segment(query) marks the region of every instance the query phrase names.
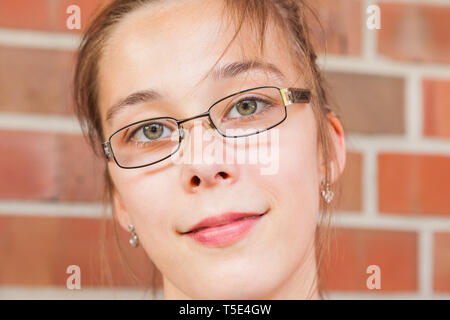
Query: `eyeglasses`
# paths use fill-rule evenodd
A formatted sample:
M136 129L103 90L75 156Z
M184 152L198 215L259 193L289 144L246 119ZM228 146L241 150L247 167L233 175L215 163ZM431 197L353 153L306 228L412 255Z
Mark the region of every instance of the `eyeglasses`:
M309 103L311 98L311 91L307 89L291 88L280 88L273 86L262 86L241 91L227 96L217 101L209 107L207 112L186 119L180 120L170 117L161 117L148 119L132 123L118 130L111 135L108 140L102 143L104 154L107 160L112 158L119 167L126 169L139 168L152 165L167 159L178 151L185 136L182 124L187 121L203 117L208 117L210 126L222 136L228 138L244 137L260 133L270 129L282 123L287 117L286 106L296 103Z

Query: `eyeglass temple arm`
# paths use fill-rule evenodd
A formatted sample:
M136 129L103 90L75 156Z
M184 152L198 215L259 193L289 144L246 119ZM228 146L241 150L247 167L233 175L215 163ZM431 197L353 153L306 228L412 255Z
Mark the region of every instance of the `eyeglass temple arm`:
M289 88L285 88L280 90L284 102L286 106L291 104L298 103L309 103L311 99L311 92L309 89Z

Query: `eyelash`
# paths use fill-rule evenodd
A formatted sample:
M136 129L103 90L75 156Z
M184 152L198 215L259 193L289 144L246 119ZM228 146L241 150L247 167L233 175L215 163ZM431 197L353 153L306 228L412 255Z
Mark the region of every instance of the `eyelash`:
M127 136L126 133L124 134L128 137L126 139L126 143L132 142L135 147L140 148L144 147L150 143L157 143L158 141L159 140L151 141L135 141L131 139L140 130L147 124L143 124L137 128L132 131L130 135ZM268 108L273 107L273 105L269 100L261 98L262 97L248 96L250 97L245 97L235 102L225 113L226 114L230 113L231 110L239 103L247 100L251 100L264 103ZM268 111L267 108L263 108L263 110L248 116L244 116L237 118L231 118L231 121L235 119L241 119L245 118L245 120L252 120L258 114L262 114Z

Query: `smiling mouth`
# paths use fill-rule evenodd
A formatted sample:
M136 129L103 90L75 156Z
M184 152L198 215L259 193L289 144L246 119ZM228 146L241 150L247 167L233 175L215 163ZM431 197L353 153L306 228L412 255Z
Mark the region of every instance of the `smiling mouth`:
M182 234L191 239L196 243L206 247L224 248L236 243L250 235L251 230L256 227L266 214L267 214L267 210L264 214L249 214L245 216L233 219L226 219L222 221L215 221L218 223L211 223L211 225L203 226L196 228Z
M255 219L259 218L268 213L266 212L261 214L255 215L247 216L235 219L231 221L226 222L221 224L218 224L211 226L200 227L187 232L181 234L189 234L193 233L198 232L205 229L218 227L226 225L240 221L246 220Z

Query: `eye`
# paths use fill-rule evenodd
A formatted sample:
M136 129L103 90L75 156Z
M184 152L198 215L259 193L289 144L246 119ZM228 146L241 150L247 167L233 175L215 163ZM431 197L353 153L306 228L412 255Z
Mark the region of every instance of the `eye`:
M262 98L256 97L252 97L250 98L246 98L239 101L234 104L227 114L227 118L242 118L246 117L251 116L258 113L263 112L268 108L272 106L270 102Z
M169 128L163 124L155 122L151 123L148 123L135 129L130 136L130 140L133 140L141 142L151 141L155 141L163 137L170 136L171 132Z

